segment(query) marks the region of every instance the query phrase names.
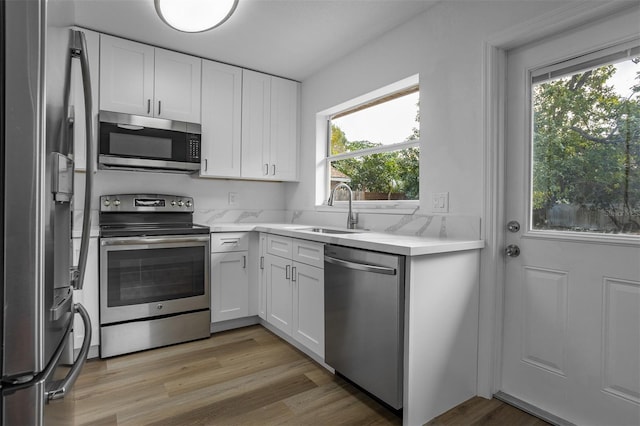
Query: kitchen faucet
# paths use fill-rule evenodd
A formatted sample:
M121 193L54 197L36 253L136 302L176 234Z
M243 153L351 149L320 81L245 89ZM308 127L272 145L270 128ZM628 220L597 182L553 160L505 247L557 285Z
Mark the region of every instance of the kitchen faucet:
M352 206L353 194L352 190L346 183L342 182L337 185L331 192L330 196L327 203L329 206L333 206L334 198L335 193L338 188L344 188L348 190L349 196L348 212L347 223L347 229L355 229L356 225L358 221L358 214L352 211Z

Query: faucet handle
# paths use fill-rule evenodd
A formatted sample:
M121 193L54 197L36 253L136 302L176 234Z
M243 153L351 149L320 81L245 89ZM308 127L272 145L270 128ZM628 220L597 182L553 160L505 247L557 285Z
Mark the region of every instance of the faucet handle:
M358 222L358 217L359 219L358 212L353 212L352 211L351 216L348 217L348 229L355 229Z

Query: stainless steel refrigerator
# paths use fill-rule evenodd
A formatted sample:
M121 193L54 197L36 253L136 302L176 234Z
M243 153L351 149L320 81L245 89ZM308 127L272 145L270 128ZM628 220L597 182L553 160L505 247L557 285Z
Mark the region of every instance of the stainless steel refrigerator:
M82 244L78 268L72 267L73 191L74 175L72 129L74 125L91 125L89 120L85 123L73 123L73 109L69 104L70 72L71 61L80 60L85 86L89 80L84 34L69 29L74 14L72 2L60 0L0 0L0 53L3 79L0 89L1 158L0 189L3 203L1 231L3 235L2 289L0 293L1 383L2 402L0 413L3 425L37 425L46 423L47 401L63 397L75 381L86 358L91 338L91 326L86 310L79 304L73 303L73 290L82 287L89 239L92 168L92 161L87 162ZM85 340L75 362L64 378L54 381L54 375L69 338L76 312L82 317L85 329ZM85 106L91 108L90 91L85 87ZM92 158L92 144L87 141L87 158Z

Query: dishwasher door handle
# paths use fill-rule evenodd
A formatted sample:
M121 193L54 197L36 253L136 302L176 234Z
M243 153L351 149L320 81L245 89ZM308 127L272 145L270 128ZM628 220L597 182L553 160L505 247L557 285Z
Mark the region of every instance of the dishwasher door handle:
M343 260L328 256L325 255L325 262L331 263L337 265L356 270L369 272L390 275L396 275L396 269L394 268L372 265L365 264Z

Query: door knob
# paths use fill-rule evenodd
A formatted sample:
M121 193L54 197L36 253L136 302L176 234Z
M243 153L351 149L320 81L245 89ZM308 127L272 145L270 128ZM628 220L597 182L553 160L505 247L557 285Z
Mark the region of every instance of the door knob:
M511 232L516 233L520 230L520 226L519 222L515 221L510 221L507 225L507 229Z
M520 254L520 249L517 245L513 244L509 244L505 249L505 254L510 257L518 257Z

